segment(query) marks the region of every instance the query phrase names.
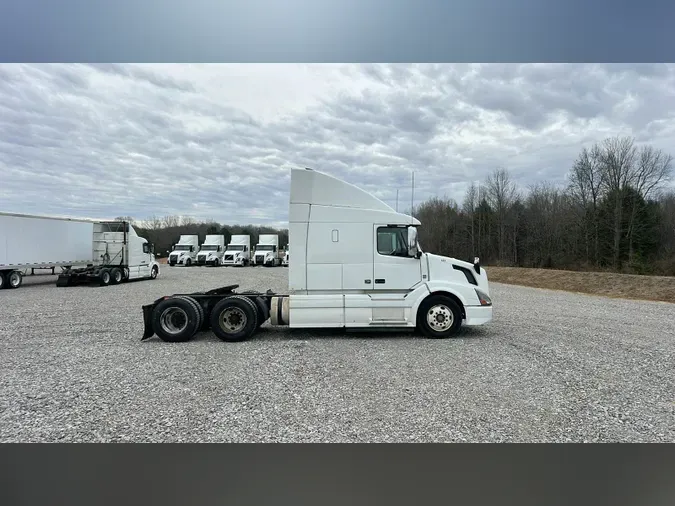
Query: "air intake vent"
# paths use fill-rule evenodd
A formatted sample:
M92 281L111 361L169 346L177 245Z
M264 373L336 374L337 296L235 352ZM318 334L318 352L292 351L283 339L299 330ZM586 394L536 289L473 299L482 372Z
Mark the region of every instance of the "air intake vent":
M453 268L456 270L463 272L468 282L473 285L478 286L478 284L472 272L468 269L467 268L456 265L453 264Z

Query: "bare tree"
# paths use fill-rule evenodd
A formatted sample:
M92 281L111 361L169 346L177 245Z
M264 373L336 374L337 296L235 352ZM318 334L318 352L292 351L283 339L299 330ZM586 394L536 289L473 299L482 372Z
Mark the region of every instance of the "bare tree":
M162 228L162 219L158 217L154 215L147 220L148 226L151 230L158 230Z
M634 169L636 154L636 148L633 137L614 137L606 139L603 143L601 151L601 159L604 185L614 200L613 233L613 255L612 264L615 269L619 269L621 265L620 251L623 223L623 200L626 189L633 183L635 175Z
M490 204L495 211L497 216L498 238L498 257L501 261L505 258L506 226L508 213L512 205L516 198L516 189L515 185L511 180L508 171L503 168L498 168L493 173L488 176L486 183L487 197Z
M584 148L576 160L569 175L569 184L568 188L571 196L578 205L581 215L582 227L584 231L587 261L590 257L589 236L591 228L593 232L593 257L595 265L598 266L600 262L598 207L604 183L602 165L601 148L596 144L590 149Z
M174 228L180 225L180 217L175 215L168 215L162 218L163 226L165 228Z
M470 239L471 251L474 255L477 251L476 248L475 225L475 214L478 203L479 190L475 183L472 181L466 192L462 209L468 220L468 228Z

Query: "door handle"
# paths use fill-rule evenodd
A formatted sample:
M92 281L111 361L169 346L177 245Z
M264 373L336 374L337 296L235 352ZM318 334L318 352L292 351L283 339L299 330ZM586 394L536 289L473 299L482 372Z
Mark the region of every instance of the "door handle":
M383 278L377 278L376 280L375 278L375 283L378 284L383 284L385 283L385 279Z

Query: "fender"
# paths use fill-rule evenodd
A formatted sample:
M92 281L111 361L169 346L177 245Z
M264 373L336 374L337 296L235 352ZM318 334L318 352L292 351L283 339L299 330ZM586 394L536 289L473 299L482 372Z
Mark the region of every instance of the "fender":
M160 263L155 260L152 260L150 263L150 268L152 271L152 268L157 267L157 276L158 278L161 273Z
M434 293L443 292L453 295L461 302L462 309L468 306L476 306L480 304L475 294L473 285L467 286L463 284L454 283L442 280L435 280L420 285L416 289L409 293L407 297L414 301L411 307L411 321L417 321L417 314L419 307L426 298Z

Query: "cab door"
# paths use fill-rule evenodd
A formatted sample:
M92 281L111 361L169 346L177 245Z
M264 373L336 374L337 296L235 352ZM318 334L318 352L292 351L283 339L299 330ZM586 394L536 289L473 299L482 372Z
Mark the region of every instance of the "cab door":
M399 292L406 292L422 281L421 260L408 255L407 234L407 226L394 226L383 224L374 224L374 238L375 242L374 249L374 276L372 290L380 292L386 291Z

